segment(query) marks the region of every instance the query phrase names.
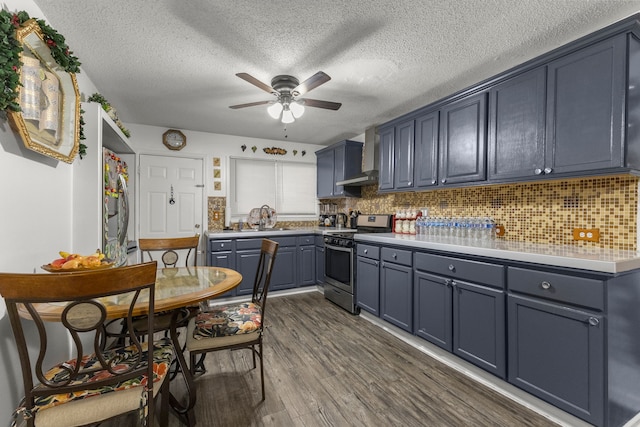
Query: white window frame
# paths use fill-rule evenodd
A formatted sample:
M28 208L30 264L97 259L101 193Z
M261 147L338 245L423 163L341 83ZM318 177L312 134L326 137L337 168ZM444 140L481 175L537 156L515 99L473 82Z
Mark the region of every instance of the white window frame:
M318 205L316 197L316 189L317 169L314 163L295 162L266 159L253 159L242 157L229 157L229 165L228 194L226 206L228 214L226 219L228 223L237 222L247 217L251 208L258 208L266 203L276 210L278 221L313 221L318 219ZM258 192L259 195L249 193L250 197L256 200L249 202L250 206L245 203L244 209L238 206L238 184L247 185L247 181L258 179L255 175L245 179L236 176L237 162L245 162L250 166L258 166L262 169L257 175L262 177L262 183L272 180L274 186L273 191ZM287 183L290 183L295 194L302 192L308 199L309 212L284 212L282 207L287 205L287 201L291 199L287 198ZM301 167L307 175L307 179L287 180L287 175L299 172ZM269 166L273 168L273 173L270 177L267 173ZM286 170L289 165L294 170ZM306 173L303 168L308 168Z

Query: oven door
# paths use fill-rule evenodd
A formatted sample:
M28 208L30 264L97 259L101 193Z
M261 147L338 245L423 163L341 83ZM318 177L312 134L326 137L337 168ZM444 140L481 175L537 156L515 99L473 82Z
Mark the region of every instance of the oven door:
M325 244L325 281L328 283L353 294L353 248L349 248Z

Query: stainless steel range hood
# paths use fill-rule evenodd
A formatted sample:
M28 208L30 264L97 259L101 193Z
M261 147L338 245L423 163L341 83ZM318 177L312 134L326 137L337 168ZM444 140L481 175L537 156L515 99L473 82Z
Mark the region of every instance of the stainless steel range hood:
M378 136L375 130L375 127L371 127L365 130L365 141L363 146L362 161L362 172L356 176L348 177L341 181L336 182L337 185L348 186L361 186L373 184L378 182L378 172L377 168L378 162Z

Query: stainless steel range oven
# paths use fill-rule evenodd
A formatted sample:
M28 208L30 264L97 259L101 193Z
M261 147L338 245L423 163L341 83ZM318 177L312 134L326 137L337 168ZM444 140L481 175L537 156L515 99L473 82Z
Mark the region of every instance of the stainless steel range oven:
M354 232L336 231L325 234L324 240L325 246L325 281L324 294L325 298L335 303L346 310L354 314L360 313L356 303L355 275L354 270L355 265L354 252ZM357 233L372 233L391 232L391 215L360 215L357 219Z
M354 283L353 264L354 259L353 250L354 242L352 233L331 233L324 236L325 250L325 279L324 296L351 313L357 314L354 297Z

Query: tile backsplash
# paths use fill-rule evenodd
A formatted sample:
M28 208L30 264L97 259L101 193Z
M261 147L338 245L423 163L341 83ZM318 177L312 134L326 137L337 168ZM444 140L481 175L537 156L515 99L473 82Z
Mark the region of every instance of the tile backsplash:
M504 226L506 232L502 239L540 243L567 244L585 247L597 247L628 250L637 250L638 177L624 175L556 181L435 190L422 192L378 194L376 185L362 187L362 198L336 199L330 200L338 204L339 210L357 209L363 213L395 213L398 209L428 207L430 216L491 217L500 225ZM599 228L601 240L597 243L573 240L573 228Z
M376 185L362 187L362 198L322 200L338 204L338 212L347 213L349 209L360 210L363 214L376 213L394 213L399 209L428 207L430 216L491 217L506 229L503 239L539 243L566 244L584 247L597 247L626 250L637 250L638 177L624 175L556 181L446 189L418 192L378 194ZM225 197L210 197L208 201L208 230L220 230L224 228L225 206ZM573 228L598 228L600 232L600 242L573 241ZM294 228L313 227L316 222L279 222L278 226ZM213 220L216 210L220 219Z

